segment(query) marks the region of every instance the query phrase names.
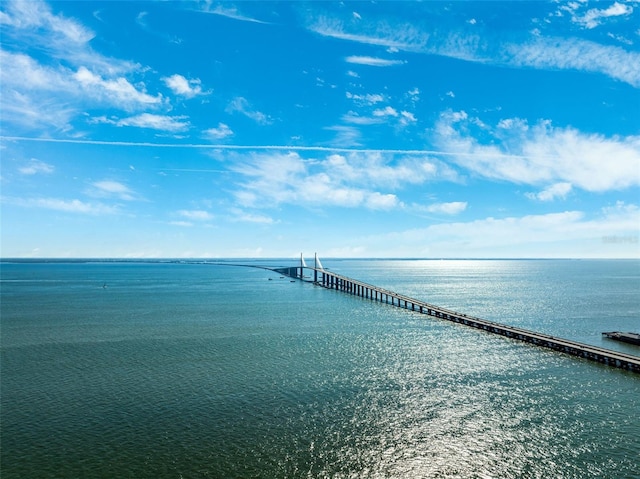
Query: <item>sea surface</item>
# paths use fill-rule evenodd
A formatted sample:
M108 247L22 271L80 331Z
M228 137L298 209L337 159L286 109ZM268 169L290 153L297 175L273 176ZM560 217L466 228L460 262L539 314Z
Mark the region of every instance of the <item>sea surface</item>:
M294 260L209 262L4 262L0 264L0 442L0 477L27 478L640 478L640 375L580 359L405 310L289 279L264 269L231 265L290 266ZM333 271L466 314L638 355L640 348L602 338L602 331L640 331L640 260L331 260L322 263Z

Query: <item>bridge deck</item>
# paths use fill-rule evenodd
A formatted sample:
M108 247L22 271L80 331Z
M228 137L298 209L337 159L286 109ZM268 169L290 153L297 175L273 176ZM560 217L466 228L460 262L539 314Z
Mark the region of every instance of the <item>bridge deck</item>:
M640 357L624 353L531 331L486 320L437 306L420 300L322 269L304 266L300 267L275 269L278 273L308 281L329 289L333 289L425 314L442 319L462 324L489 332L551 349L567 354L580 357L611 366L621 368L640 373ZM304 270L312 270L312 279L306 279L303 274Z

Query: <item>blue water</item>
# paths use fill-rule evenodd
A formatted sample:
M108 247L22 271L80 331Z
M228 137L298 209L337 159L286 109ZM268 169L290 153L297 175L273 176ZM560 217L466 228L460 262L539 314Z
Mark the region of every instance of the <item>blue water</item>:
M3 478L195 477L281 477L640 478L640 375L604 366L404 310L283 278L266 270L221 264L97 263L2 263L1 268L1 453L0 473ZM640 355L638 348L601 338L602 330L640 331L640 261L520 261L324 260L325 268L467 314ZM254 264L281 265L287 261L262 261Z

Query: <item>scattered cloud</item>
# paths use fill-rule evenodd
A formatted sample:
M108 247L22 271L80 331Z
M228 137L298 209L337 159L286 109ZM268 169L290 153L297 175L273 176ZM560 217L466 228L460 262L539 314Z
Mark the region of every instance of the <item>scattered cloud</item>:
M180 220L176 221L170 221L169 224L174 226L185 227L193 227L194 225L193 223L188 221L183 221Z
M524 195L531 199L548 202L548 201L552 201L558 198L563 199L570 193L572 189L572 185L570 183L563 182L559 183L556 183L541 191L537 193L527 193Z
M142 128L152 129L174 133L185 131L189 129L190 125L186 116L172 116L143 113L131 117L120 119L115 119L103 117L99 117L92 119L93 122L111 124L119 127L126 126L130 126Z
M248 157L236 158L232 169L240 178L235 195L239 204L245 207L268 207L285 203L301 206L317 206L364 207L370 209L390 209L403 205L397 195L388 190L399 190L409 185L421 184L427 181L437 179L456 180L455 173L442 163L422 157L412 156L399 158L375 153L342 155L332 154L323 159L305 159L296 153L257 153Z
M2 66L0 73L3 86L3 91L7 88L50 91L73 91L78 85L71 78L72 72L67 69L55 68L41 65L35 60L27 55L19 53L13 53L0 49L0 62Z
M382 194L378 192L370 193L366 198L366 207L373 210L391 210L399 207L401 203L398 198L395 194Z
M640 53L628 51L620 47L603 45L590 41L580 39L546 38L535 37L528 42L516 44L512 43L504 45L502 58L497 61L507 66L520 67L531 67L541 69L566 69L605 74L612 78L625 82L637 88L640 87Z
M50 32L58 41L63 40L67 42L79 44L85 44L95 36L93 32L79 23L62 15L54 15L46 3L42 2L18 1L10 1L5 4L6 11L0 17L0 23L18 29L41 29Z
M314 14L307 26L309 30L320 35L343 40L406 51L419 51L425 48L429 39L429 35L410 23L391 24L385 20L364 23L360 22L345 22L335 17Z
M92 188L86 193L91 196L105 198L116 198L121 200L130 201L138 199L138 195L133 192L129 187L122 183L111 180L103 180L92 183Z
M382 115L377 115L377 117L372 117L362 116L356 112L350 111L341 117L343 122L359 125L366 125L379 124L384 122Z
M188 79L183 76L178 74L171 75L173 76L163 78L164 83L172 90L174 94L188 98L192 98L199 95L207 94L207 92L203 92L200 79Z
M28 164L18 169L21 174L27 175L44 174L48 174L53 173L55 169L54 166L41 161L36 159L31 159Z
M203 132L204 137L211 140L221 140L228 137L233 135L234 133L229 127L229 126L223 123L219 123L217 127L215 128L208 129Z
M359 104L369 105L373 105L377 103L381 102L385 100L385 96L381 94L356 94L346 91L346 98L350 99Z
M200 2L200 11L205 13L217 15L240 21L263 24L267 24L269 23L243 14L233 5L225 2L212 6L212 2L208 0Z
M127 111L161 107L164 102L163 96L149 94L141 82L132 82L131 76L142 73L143 69L140 65L129 61L106 57L94 51L90 42L95 36L94 32L77 21L60 14L54 14L46 2L8 1L3 3L3 9L0 13L5 48L0 49L0 81L4 87L0 102L3 113L3 121L29 129L42 131L50 127L66 132L72 131L72 120L92 106L99 104ZM20 45L22 53L7 51L9 45Z
M207 211L203 210L180 210L176 212L178 215L192 221L209 221L213 219L213 215Z
M78 214L96 215L115 214L119 211L117 207L98 203L90 203L75 199L70 200L57 198L31 198L27 199L13 198L3 198L3 201L8 203L23 207L32 208L38 208Z
M320 14L309 23L308 28L317 34L363 44L391 47L401 51L444 56L466 61L482 63L514 68L563 69L600 73L630 84L635 87L640 87L640 53L625 50L619 47L599 44L594 42L575 38L557 38L534 35L521 41L505 41L504 37L485 32L482 36L474 24L474 30L437 30L426 24L391 23L386 19L373 20L364 25L359 22L350 22ZM594 9L584 20L585 25L593 25L609 16L631 14L631 5L617 3L604 10ZM345 61L352 63L376 66L389 66L403 63L402 61L363 56L350 56Z
M345 58L346 62L354 64L365 65L379 67L383 67L400 65L406 62L400 60L392 60L373 57L367 56L349 56Z
M396 117L398 116L398 112L393 108L391 106L387 106L387 107L381 109L377 109L373 111L373 116L376 117Z
M460 213L467 209L467 202L448 202L446 203L435 203L430 205L426 207L426 211L433 213L451 215L455 215Z
M388 251L387 245L391 243L399 256L421 255L428 257L495 257L496 251L501 251L504 257L578 257L637 256L637 244L628 244L626 249L612 250L602 239L612 237L637 238L638 231L637 226L640 222L640 207L619 202L613 206L604 208L589 218L583 211L566 211L537 215L513 216L501 218L490 217L467 222L443 223L365 238L354 238L357 243L366 245L362 254L368 256L375 255L377 250Z
M348 148L361 146L360 140L362 135L359 129L353 126L339 125L326 127L325 130L332 131L336 133L334 138L331 140L330 144L334 147ZM343 120L347 121L344 117Z
M225 110L229 113L240 113L249 118L262 125L268 125L273 122L269 116L259 111L254 110L250 103L243 97L235 97L229 104Z
M401 110L400 115L399 125L402 127L408 126L409 124L417 122L417 119L413 113L406 111L402 111Z
M564 8L572 13L572 21L588 29L592 29L602 24L607 18L632 15L633 7L628 4L624 4L617 2L605 9L598 9L596 8L590 9L581 15L577 14L577 10L580 8L580 4L576 2L569 2Z
M273 224L277 222L269 216L250 213L238 208L233 208L229 211L232 215L231 221L238 222L242 222L260 224Z
M87 92L96 98L105 98L120 105L122 108L126 109L143 105L147 106L158 105L162 102L162 95L152 96L146 93L144 89L140 90L133 86L129 81L122 77L109 80L105 80L99 75L93 73L84 67L80 67L73 77L80 85Z
M587 191L600 192L614 190L620 190L640 184L638 165L640 161L640 136L619 137L607 137L597 134L585 134L573 128L557 128L552 126L550 121L541 121L531 127L521 119L502 120L498 128L491 129L477 118L471 118L464 112L449 111L442 114L436 126L436 142L442 149L454 155L454 161L459 165L484 177L532 185L548 183L566 183ZM483 124L483 134L474 136L472 130L476 124ZM481 143L476 137L490 135L490 142Z

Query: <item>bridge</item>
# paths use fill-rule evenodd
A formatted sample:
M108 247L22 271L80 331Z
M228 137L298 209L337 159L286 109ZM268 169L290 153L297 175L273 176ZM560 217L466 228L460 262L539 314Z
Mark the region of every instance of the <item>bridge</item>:
M322 265L316 253L313 266L308 266L301 254L299 266L271 269L277 273L327 288L397 307L482 330L570 355L579 357L613 367L625 369L640 374L640 357L620 352L556 337L520 328L489 321L430 304L426 302L326 270Z

